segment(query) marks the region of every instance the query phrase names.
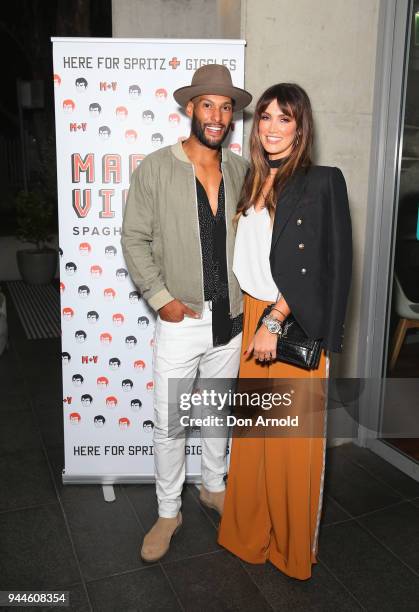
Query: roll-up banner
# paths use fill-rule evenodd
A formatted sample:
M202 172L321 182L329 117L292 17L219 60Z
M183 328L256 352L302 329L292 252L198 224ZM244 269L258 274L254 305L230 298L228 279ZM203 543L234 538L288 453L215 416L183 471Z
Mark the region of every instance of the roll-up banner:
M244 41L234 40L107 39L53 38L59 220L63 393L65 456L64 482L85 483L147 482L154 479L152 350L155 317L128 276L120 245L122 218L131 175L145 155L189 136L190 121L173 99L173 90L190 83L194 70L208 63L225 64L231 72L234 85L244 87ZM185 449L188 480L200 480L200 440L198 431L188 432ZM235 116L234 126L226 145L240 155L242 146L242 116Z

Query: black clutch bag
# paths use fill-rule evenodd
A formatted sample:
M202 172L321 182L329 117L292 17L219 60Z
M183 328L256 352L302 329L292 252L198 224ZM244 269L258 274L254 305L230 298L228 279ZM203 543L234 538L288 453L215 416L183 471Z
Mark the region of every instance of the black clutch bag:
M314 340L307 337L305 333L291 313L283 323L283 332L278 338L277 344L276 359L283 362L308 370L318 369L321 353L321 339ZM263 312L257 325L256 332L263 323L262 321L264 317L270 315L271 311L275 304L270 304Z

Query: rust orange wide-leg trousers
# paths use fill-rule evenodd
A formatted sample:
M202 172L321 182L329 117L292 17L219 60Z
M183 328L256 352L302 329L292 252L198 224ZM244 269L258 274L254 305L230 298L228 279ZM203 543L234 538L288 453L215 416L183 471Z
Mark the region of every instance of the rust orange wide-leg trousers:
M324 393L316 418L321 418L322 435L310 437L282 437L269 435L254 437L234 436L223 516L220 527L218 540L221 545L245 561L258 564L269 561L287 575L302 580L310 578L312 565L316 560L318 533L322 502L326 442L325 438L326 410ZM243 354L254 335L257 322L267 304L246 295L244 306L244 326L240 378L297 379L301 377L323 379L327 378L327 358L323 353L319 367L316 371L308 371L277 361L270 364L261 364L252 357L245 361ZM312 382L325 388L325 383L320 380Z

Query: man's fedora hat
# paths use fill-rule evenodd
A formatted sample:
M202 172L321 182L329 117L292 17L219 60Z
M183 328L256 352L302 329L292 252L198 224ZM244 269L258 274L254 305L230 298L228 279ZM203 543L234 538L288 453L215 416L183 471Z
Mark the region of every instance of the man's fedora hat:
M234 102L234 111L240 111L250 103L252 99L251 94L244 90L233 86L230 72L226 66L215 64L207 64L196 70L192 78L191 85L179 88L172 94L180 106L185 107L190 100L201 95L220 95L230 97Z

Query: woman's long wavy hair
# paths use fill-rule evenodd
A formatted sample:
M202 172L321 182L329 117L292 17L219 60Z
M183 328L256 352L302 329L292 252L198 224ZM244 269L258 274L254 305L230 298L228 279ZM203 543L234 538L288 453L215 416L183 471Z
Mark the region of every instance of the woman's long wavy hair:
M311 151L313 139L313 122L311 105L308 95L299 85L291 83L281 83L268 88L259 99L256 106L250 138L250 153L251 161L249 170L246 176L237 208L236 221L242 214L246 215L248 209L257 202L258 198L263 195L265 199L265 205L272 219L275 212L277 201L286 183L298 168L308 168L311 164ZM277 170L271 190L266 194L261 193L263 186L270 172L270 167L268 163L268 156L261 143L258 131L261 117L269 105L275 99L282 112L296 121L296 134L290 154L283 165Z

